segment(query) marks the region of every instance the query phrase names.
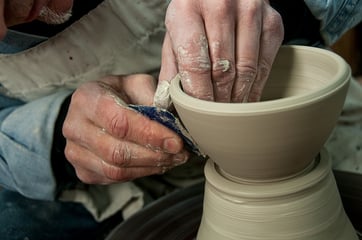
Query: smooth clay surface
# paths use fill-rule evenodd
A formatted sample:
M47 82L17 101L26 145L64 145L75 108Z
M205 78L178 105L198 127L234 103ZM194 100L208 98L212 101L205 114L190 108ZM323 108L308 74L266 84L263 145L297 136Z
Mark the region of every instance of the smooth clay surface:
M273 66L271 74L263 93L262 101L254 103L219 103L200 100L189 96L183 92L180 83L180 79L176 77L171 83L170 94L174 105L184 125L201 149L205 153L224 171L231 176L256 181L263 181L278 180L291 177L302 170L312 162L324 144L335 125L342 108L351 76L350 68L342 58L330 51L311 47L297 46L287 46L281 48Z
M237 183L226 178L221 174L218 167L212 161L208 162L205 168L206 181L203 214L197 238L199 240L333 240L358 240L356 233L345 213L342 205L326 151L322 151L320 157L316 158L314 163L299 175L293 178L277 182L263 183L253 182L253 183L241 181Z

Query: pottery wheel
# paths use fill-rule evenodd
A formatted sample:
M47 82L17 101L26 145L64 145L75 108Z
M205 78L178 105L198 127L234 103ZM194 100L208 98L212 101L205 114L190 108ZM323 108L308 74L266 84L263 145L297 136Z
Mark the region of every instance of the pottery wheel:
M195 240L196 236L201 220L203 204L204 183L176 191L150 204L127 220L119 224L108 236L105 240L120 240L125 238L135 240ZM362 231L362 223L359 216L362 212L362 198L357 197L361 194L355 191L362 188L362 175L356 176L353 174L337 172L335 174L346 212L349 216L355 228L360 232ZM350 178L353 178L353 189L349 187ZM356 192L357 198L351 195L351 191ZM362 235L358 236L362 240Z
M195 239L201 220L203 203L204 183L201 183L194 186L179 190L172 193L150 204L127 220L116 227L105 240L120 240L125 238L135 240L191 240Z

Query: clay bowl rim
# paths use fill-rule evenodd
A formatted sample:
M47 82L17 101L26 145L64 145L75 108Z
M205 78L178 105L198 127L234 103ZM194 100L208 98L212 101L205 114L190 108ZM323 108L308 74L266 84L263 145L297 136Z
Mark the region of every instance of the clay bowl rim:
M311 90L307 93L276 99L257 102L237 103L225 103L208 101L195 98L190 96L183 91L181 87L181 80L179 75L174 78L171 82L170 89L170 94L172 101L186 108L202 113L207 113L211 115L229 115L242 116L262 114L294 109L317 102L338 91L348 84L351 78L351 71L349 66L342 57L331 51L314 47L304 46L289 45L287 46L282 46L280 49L291 50L301 54L312 53L335 60L336 68L339 66L337 72L331 80L324 87L320 87Z

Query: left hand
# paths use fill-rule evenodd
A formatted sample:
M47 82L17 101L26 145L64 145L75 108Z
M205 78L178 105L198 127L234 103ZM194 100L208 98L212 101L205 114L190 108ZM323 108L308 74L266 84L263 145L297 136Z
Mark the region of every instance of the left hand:
M161 124L127 107L127 104L151 105L153 100L155 86L153 77L145 74L137 74L126 76L108 76L95 81L90 81L83 84L73 93L72 98L66 118L63 125L63 134L66 139L65 157L73 166L79 179L87 184L108 184L116 182L123 182L138 178L155 174L160 174L187 161L189 154L184 148L182 139L173 131Z
M167 32L165 37L162 55L162 64L159 85L164 81L170 81L176 74L180 73L182 85L185 92L192 96L206 100L224 102L258 101L260 97L275 57L284 37L284 31L281 16L272 8L267 0L173 0L169 5L166 16L166 22Z

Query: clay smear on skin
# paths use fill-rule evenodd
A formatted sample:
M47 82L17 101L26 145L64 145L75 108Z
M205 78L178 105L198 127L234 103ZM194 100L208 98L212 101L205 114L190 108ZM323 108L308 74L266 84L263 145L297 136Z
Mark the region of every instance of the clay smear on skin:
M159 107L164 109L168 109L171 105L172 104L170 94L169 92L170 84L168 81L161 81L158 85L155 93L154 100L154 106Z
M196 43L197 48L198 46L198 51L193 51L194 50L190 45L186 46L181 46L177 49L177 53L180 65L192 70L192 72L202 72L209 71L211 68L209 56L209 51L207 39L205 35L201 35ZM180 69L180 74L182 78L182 84L185 89L196 89L190 77L190 72L186 70ZM192 91L194 95L197 96L202 95L196 91ZM210 100L214 96L209 96ZM195 52L197 54L195 57Z
M38 19L47 23L48 24L52 24L54 25L61 24L69 20L72 15L72 9L70 9L66 12L57 12L45 6L41 10Z
M216 59L212 67L213 67L213 71L216 71L221 70L222 72L226 72L230 69L231 65L230 61L226 59L218 58L220 59ZM215 41L217 42L212 43L211 47L211 51L216 53L220 53L221 52L220 48L221 44L219 41Z
M199 55L195 57L190 47L186 47L180 46L178 49L178 54L179 60L182 66L185 66L192 70L192 72L201 72L210 71L211 67L209 53L209 49L208 42L206 36L201 35L198 42L195 42L199 49ZM190 72L182 70L181 69L180 74L182 78L182 84L185 89L193 89L193 93L195 96L199 96L203 95L196 90L195 92L195 87L190 76ZM215 61L212 66L212 71L218 71L227 72L231 68L231 64L229 60L220 58ZM211 47L216 53L220 46L220 42L215 42ZM221 95L226 95L230 94L230 89L226 88L220 88L218 90L224 90L224 93L221 93ZM216 86L225 84L216 81ZM212 100L214 96L207 96L208 99ZM209 80L212 81L212 79Z
M217 74L212 80L213 83L215 100L217 101L224 102L229 102L230 100L231 93L233 84L233 79L228 77L228 76L232 76L228 74L222 74L225 73L231 69L231 61L227 59L220 58L216 58L213 62L212 69L213 67L212 72ZM225 51L221 48L221 43L218 41L211 43L211 53L215 53L212 55L220 57Z
M220 69L223 72L227 72L230 68L231 65L229 60L223 59L221 59L216 62L215 63L213 66L214 69L216 70Z

